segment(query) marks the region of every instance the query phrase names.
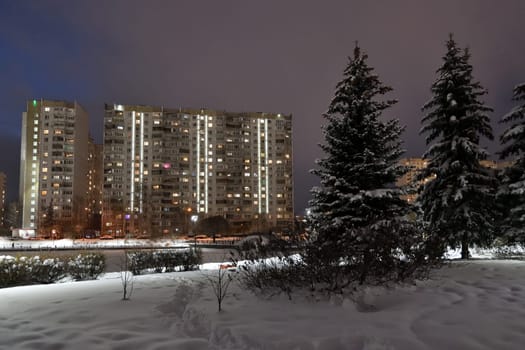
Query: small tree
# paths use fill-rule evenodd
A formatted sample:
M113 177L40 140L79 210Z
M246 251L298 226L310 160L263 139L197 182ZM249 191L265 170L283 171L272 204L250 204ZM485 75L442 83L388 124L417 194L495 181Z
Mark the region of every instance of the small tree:
M514 95L513 100L521 103L504 116L500 122L510 124L500 137L500 141L503 146L502 150L499 154L501 159L507 158L513 156L515 157L513 164L502 172L502 182L498 192L498 198L503 210L501 229L506 241L511 242L525 242L525 136L525 84L520 84L514 88Z
M226 298L229 286L232 280L232 277L229 273L228 269L222 266L220 266L214 274L205 274L206 278L209 284L212 288L217 300L218 306L218 312L222 311L222 301Z
M124 250L124 255L121 260L120 276L122 284L123 290L123 295L122 300L129 300L132 294L134 285L134 275L131 269L131 260L128 254L128 250Z
M435 178L422 186L420 198L424 221L428 224L428 233L440 236L439 246L443 247L447 244L453 247L460 246L462 258L468 258L468 249L470 244L486 245L491 243L493 237L494 191L496 183L493 174L479 162L487 158L488 152L479 145L482 137L493 139L488 112L492 111L480 98L487 93L473 77L469 51L460 49L451 35L446 44L448 50L443 58L443 64L437 71L438 77L431 87L433 98L423 106L423 110L428 112L422 119L423 126L420 133L427 133L426 143L430 145L423 157L428 159L428 165L421 175L423 179Z

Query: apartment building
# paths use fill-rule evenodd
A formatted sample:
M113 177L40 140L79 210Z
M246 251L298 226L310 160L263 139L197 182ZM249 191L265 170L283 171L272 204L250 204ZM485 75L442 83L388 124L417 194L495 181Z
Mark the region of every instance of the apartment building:
M145 235L160 236L168 234L188 234L196 220L212 216L221 216L227 219L234 228L244 232L292 226L293 220L292 137L292 115L264 113L239 113L201 109L172 109L152 106L106 105L104 123L104 147L103 232L114 236L133 235Z
M407 168L407 172L396 181L397 186L404 189L406 193L401 197L410 203L412 203L417 199L418 195L417 190L423 184L435 178L435 174L423 179L418 179L420 172L427 167L428 161L423 158L402 158L399 163ZM499 161L499 162L492 160L481 160L480 163L485 168L496 170L500 170L512 165L513 161Z
M5 225L6 204L6 175L2 172L0 172L0 227L4 227Z
M36 229L39 235L68 235L80 230L85 224L85 200L87 188L86 174L88 170L87 166L88 140L88 115L78 103L72 102L37 99L27 102L27 110L23 113L22 122L20 179L20 192L19 196L22 207L22 228Z
M92 137L89 137L88 142L88 153L87 157L88 165L87 181L86 204L85 210L87 218L86 232L92 236L95 232L100 232L101 228L102 206L103 169L103 145L95 143Z

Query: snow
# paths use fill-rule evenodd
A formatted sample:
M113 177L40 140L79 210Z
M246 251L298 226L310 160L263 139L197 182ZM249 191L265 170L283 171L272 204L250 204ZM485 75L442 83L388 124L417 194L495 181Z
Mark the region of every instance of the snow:
M219 313L214 294L204 275L217 272L218 264L203 264L202 271L136 276L131 301L121 301L122 287L119 273L110 273L98 280L0 289L0 349L147 349L151 350L176 349L374 349L522 349L525 342L525 262L516 260L474 260L469 262L455 262L435 272L429 280L409 285L387 288L366 288L357 294L329 298L295 295L291 302L284 296L261 298L245 290L235 282L223 303L223 311Z

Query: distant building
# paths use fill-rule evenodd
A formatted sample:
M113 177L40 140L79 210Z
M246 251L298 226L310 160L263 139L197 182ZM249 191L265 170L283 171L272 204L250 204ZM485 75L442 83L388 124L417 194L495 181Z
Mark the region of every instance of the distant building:
M427 160L420 158L405 158L400 160L400 164L406 167L408 171L401 177L397 180L396 185L401 188L402 188L407 192L401 197L410 203L414 202L417 198L417 189L422 183L431 179L432 178L428 178L424 180L417 180L417 177L421 170L427 167Z
M422 180L418 180L417 177L421 171L427 167L428 161L422 158L405 158L400 160L400 164L407 167L408 171L401 177L397 180L396 185L406 191L406 194L401 197L411 203L417 199L418 195L417 191L420 185L431 180L436 176L430 176ZM491 160L483 160L479 163L487 168L499 170L509 166L513 163L510 161L499 162Z
M22 208L22 228L36 229L39 235L61 234L73 234L81 229L85 225L86 219L85 210L86 200L88 164L87 156L88 150L88 115L78 103L74 102L44 100L27 101L27 111L23 113L22 125L20 179L20 201Z
M6 223L5 221L6 209L6 175L2 172L0 172L0 227L5 227Z
M150 106L106 105L104 123L104 144L103 233L118 236L126 234L141 235L186 234L191 231L196 219L212 216L223 216L238 232L261 231L271 228L291 227L294 217L293 204L292 155L292 115L261 113L236 113L212 110L172 109Z
M102 203L103 171L103 144L95 144L92 138L90 136L88 143L88 172L87 177L88 185L86 197L86 205L85 209L87 217L87 228L92 231L101 231Z

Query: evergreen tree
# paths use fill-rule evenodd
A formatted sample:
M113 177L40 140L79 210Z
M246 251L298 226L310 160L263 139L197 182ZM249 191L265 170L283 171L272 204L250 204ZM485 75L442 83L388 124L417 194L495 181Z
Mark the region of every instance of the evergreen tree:
M356 46L344 73L344 79L337 84L335 94L324 117L328 122L323 128L326 143L319 145L327 156L317 161L318 168L311 171L319 177L321 186L313 189L310 203L309 228L312 238L306 253L312 265L328 269L321 273L333 289L357 279L362 283L370 277L386 276L397 268L399 262L395 255L403 245L408 249L414 246L413 236L408 225L401 218L408 212L408 204L400 198L400 190L394 187L395 180L404 173L404 168L397 163L402 153L400 135L403 130L396 119L384 122L379 119L383 112L397 101L381 100L382 96L393 89L383 84L367 63L367 56ZM399 237L404 230L405 236Z
M521 103L502 118L501 122L511 124L500 136L500 141L503 146L502 150L499 154L501 159L507 158L513 156L515 157L513 164L502 172L502 183L498 192L498 198L504 213L501 228L505 237L508 242L525 242L525 132L525 84L520 84L514 88L514 100Z
M491 243L493 229L493 206L495 179L492 173L479 163L489 155L480 145L481 136L493 140L492 130L488 113L493 110L486 106L480 98L487 93L472 75L472 67L469 62L470 56L468 49L460 50L451 35L446 44L447 51L443 59L443 64L437 71L438 77L431 87L433 98L423 106L423 111L429 111L422 119L423 126L420 132L429 134L426 139L427 145L432 143L423 156L428 159L428 166L422 173L422 178L436 177L424 184L420 198L424 219L431 234L438 235L442 244L441 249L447 244L453 247L461 246L462 258L468 258L468 246L473 243L483 245Z

